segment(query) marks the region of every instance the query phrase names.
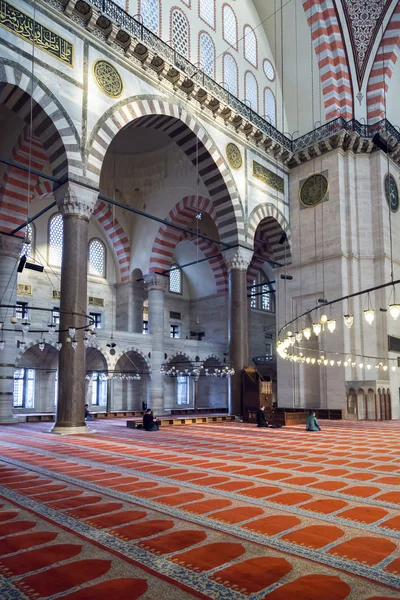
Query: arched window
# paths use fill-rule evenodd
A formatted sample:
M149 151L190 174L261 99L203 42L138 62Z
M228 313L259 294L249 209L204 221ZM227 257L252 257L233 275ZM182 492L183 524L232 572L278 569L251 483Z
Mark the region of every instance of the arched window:
M199 0L199 15L201 19L214 29L215 29L215 5L214 0Z
M88 258L89 266L89 274L98 276L105 277L106 258L105 247L101 241L97 239L92 239L89 244Z
M213 42L210 36L205 32L201 32L199 35L199 61L201 70L209 76L209 77L214 78L215 76L215 47Z
M182 275L181 270L178 265L172 265L169 276L169 291L173 293L182 294Z
M252 110L258 112L258 85L255 76L249 71L247 71L245 77L245 98L246 102Z
M49 242L48 246L49 264L56 266L61 266L62 259L63 237L63 219L61 214L57 214L50 218L49 225Z
M160 28L160 0L141 0L140 9L140 13L143 19L143 25L153 32L158 35Z
M107 375L103 373L93 372L91 379L91 406L107 406Z
M237 50L238 42L237 21L236 16L232 8L228 4L224 4L222 16L223 20L223 39L229 44Z
M253 29L248 24L244 28L244 56L253 66L257 67L258 64L257 59L257 41L256 36Z
M235 59L231 56L232 55L228 53L224 54L223 61L223 78L225 86L231 94L237 97L238 95L238 68Z
M171 16L171 40L173 43L173 47L182 55L187 58L189 58L189 25L186 17L182 11L178 9L172 9Z
M264 117L274 126L276 126L276 107L275 96L270 88L265 88L264 93Z
M274 295L273 288L265 275L262 271L258 271L256 278L252 282L250 305L252 308L269 312L275 312Z
M17 408L34 408L34 399L35 377L35 371L32 369L26 369L22 368L15 371L14 376L13 402L13 406Z
M275 79L275 71L273 66L270 60L266 59L263 62L263 67L264 73L268 80L270 81L274 81Z
M21 256L33 257L34 235L34 230L33 225L30 223L26 225L25 232L25 241L21 249L21 253L20 256L23 257Z

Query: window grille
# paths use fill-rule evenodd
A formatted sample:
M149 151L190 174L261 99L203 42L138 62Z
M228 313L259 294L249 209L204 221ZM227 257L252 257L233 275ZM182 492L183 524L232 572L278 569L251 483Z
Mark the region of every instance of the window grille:
M105 275L105 245L99 240L95 239L90 242L89 247L89 274L104 277Z
M224 75L224 82L227 87L229 92L233 95L237 97L238 95L238 71L236 62L233 57L229 54L225 54L223 59Z
M176 378L177 382L177 404L183 405L184 404L189 404L189 392L188 377L184 376L179 376Z
M59 307L53 307L52 314L52 323L55 325L59 325L60 321L60 316Z
M200 11L199 12L201 18L209 25L213 28L215 27L215 9L214 0L199 0Z
M245 75L245 100L252 110L258 112L258 87L256 79L254 75L249 71Z
M176 265L175 265L171 268L169 276L169 291L173 293L181 294L182 292L182 276L180 268Z
M27 310L28 303L19 301L15 303L17 307L16 310L16 315L17 319L27 319L28 317L28 308Z
M251 290L250 295L251 293L251 303L250 301L251 308L256 308L257 306L257 296L254 295L257 293L257 287L252 287ZM256 286L256 280L253 280L253 286Z
M25 256L30 257L32 256L33 234L33 228L32 224L28 223L25 229L25 241L21 249L20 257Z
M261 296L262 300L262 304L261 306L262 310L266 311L270 311L271 307L270 296L269 289L269 285L266 284L262 286L262 294Z
M63 219L61 215L55 215L50 219L49 230L49 264L56 266L61 266L62 259L63 237Z
M270 81L274 81L275 77L275 71L273 66L271 62L267 59L265 59L263 63L263 67L264 73L268 80Z
M173 338L180 338L180 326L175 324L171 324L170 327L170 337Z
M276 125L276 106L274 94L270 88L266 88L264 91L264 109L265 115L268 121L274 126Z
M15 408L34 408L34 398L35 376L35 371L32 369L22 369L15 370L14 375L13 405Z
M99 313L90 312L89 315L93 320L93 328L94 326L97 330L98 329L102 328L102 315L103 314Z
M213 42L210 36L206 33L201 33L199 41L199 57L200 67L209 77L214 78L215 76L215 47Z
M189 35L188 22L183 12L179 10L173 10L172 14L171 25L171 38L173 43L173 47L182 55L187 58L189 53Z
M160 0L141 0L141 14L143 21L144 26L150 30L157 35L159 34L160 12Z
M252 28L247 25L244 29L244 55L247 60L253 65L257 68L257 43L256 36Z
M225 4L223 8L223 37L225 41L233 47L237 49L237 22L235 14L233 10L229 5Z

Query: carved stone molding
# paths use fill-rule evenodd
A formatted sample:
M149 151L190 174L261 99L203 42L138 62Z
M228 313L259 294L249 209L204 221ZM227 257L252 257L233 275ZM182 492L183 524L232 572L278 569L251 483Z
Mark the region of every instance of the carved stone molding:
M157 273L149 273L144 276L145 285L148 291L158 290L164 292L166 292L169 279L168 277Z
M24 241L23 239L19 238L0 234L0 256L9 256L13 258L18 259L21 253L21 251Z
M69 183L56 190L55 195L58 208L63 215L77 215L89 219L95 207L98 197L97 193L76 184Z
M249 266L253 256L253 250L241 247L237 247L224 251L223 256L228 269L229 270L235 269L242 270L247 270L248 266Z

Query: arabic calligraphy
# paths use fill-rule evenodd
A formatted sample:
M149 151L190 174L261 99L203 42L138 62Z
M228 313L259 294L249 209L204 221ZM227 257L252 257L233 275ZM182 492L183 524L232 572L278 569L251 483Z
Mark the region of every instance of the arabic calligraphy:
M284 193L284 179L264 166L260 164L253 160L253 176L282 194Z
M120 75L113 65L104 60L97 60L94 64L93 69L94 77L97 84L105 94L113 98L117 98L121 96L123 91L123 83Z
M69 66L73 67L73 45L69 42L21 11L4 0L0 0L0 25L40 49L56 58Z

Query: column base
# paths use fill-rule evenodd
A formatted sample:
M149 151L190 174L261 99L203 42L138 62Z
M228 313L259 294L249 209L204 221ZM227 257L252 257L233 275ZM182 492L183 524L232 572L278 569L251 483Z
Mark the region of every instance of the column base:
M74 435L89 434L93 434L97 431L89 429L86 425L82 426L70 427L57 426L55 425L49 431L49 433L61 435Z

